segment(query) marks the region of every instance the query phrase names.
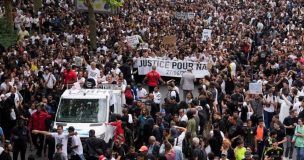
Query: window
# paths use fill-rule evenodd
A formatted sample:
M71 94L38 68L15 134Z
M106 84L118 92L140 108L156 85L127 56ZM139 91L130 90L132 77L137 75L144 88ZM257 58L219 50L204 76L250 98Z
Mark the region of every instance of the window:
M107 100L105 99L61 99L59 106L58 111L56 118L56 121L59 122L80 123L97 123L106 122L107 112Z

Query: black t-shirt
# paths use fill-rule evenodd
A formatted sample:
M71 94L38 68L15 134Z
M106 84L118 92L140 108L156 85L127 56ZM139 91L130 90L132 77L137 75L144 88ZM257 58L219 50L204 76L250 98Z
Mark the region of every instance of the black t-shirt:
M113 150L113 154L115 154L115 158L118 158L118 156L121 156L121 159L123 160L125 156L125 152L123 147L122 146L120 147L116 147L114 144Z
M292 124L297 123L297 118L296 117L292 118L289 116L285 118L283 122L284 125L287 126L294 125ZM286 128L286 135L293 136L294 134L295 128Z
M12 159L9 153L3 151L0 156L0 159L3 160L12 160Z
M137 153L127 153L125 157L125 160L136 160L137 156Z
M244 98L242 94L233 94L231 97L231 99L234 104L235 105L239 106L239 104L237 104L244 101Z
M277 134L276 140L279 142L283 140L286 136L285 131L284 129L279 129L281 130L276 130ZM283 148L283 144L280 144L279 147Z
M12 131L13 135L12 137L12 141L16 144L21 145L19 146L25 145L27 144L29 135L29 129L27 127L23 126L24 127L15 127Z

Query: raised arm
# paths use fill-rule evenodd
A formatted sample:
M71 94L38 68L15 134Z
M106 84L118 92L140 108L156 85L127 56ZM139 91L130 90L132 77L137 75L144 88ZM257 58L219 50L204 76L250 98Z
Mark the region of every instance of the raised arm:
M43 131L36 130L32 130L32 133L35 134L42 134L47 136L51 136L52 135L51 132Z

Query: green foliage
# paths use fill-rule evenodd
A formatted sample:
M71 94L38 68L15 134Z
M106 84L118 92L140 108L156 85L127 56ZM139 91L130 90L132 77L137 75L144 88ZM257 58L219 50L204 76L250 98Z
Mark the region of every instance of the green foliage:
M9 32L8 27L7 21L6 21L4 17L0 18L0 42L3 46L7 48L15 44L16 44L18 36L17 35L16 31L14 31L11 33Z
M118 9L116 8L121 7L123 6L123 0L103 0L108 4L109 4L110 7L114 9Z

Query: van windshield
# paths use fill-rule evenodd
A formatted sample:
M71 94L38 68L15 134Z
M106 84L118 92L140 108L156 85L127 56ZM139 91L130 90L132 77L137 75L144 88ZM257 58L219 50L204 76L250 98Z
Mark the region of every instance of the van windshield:
M108 112L107 109L107 103L106 99L61 99L59 106L58 111L56 118L56 121L59 122L81 123L97 123L106 122L106 117Z

